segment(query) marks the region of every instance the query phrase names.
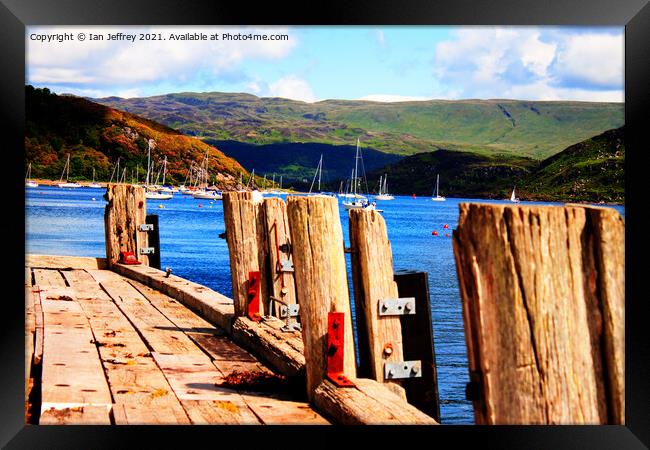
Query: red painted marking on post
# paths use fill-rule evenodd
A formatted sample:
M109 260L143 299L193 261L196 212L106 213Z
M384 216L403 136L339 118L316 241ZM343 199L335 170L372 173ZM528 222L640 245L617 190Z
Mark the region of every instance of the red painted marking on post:
M352 387L356 385L344 375L344 321L345 316L343 312L328 312L327 357L327 378L331 380L334 384L340 387Z
M137 258L133 252L128 252L124 251L126 252L120 252L120 257L119 262L123 264L130 265L134 265L141 264L141 262L137 260Z
M247 314L248 318L254 321L258 322L261 320L261 316L259 312L260 302L260 279L261 279L259 271L250 271L249 274L247 298L248 298L248 305Z

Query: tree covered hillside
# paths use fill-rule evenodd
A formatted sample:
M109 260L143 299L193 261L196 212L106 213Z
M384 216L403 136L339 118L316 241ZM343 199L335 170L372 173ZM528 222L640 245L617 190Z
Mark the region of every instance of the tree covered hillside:
M200 164L207 150L209 157L209 172L213 181L224 186L231 185L239 179L240 172L247 176L247 171L235 160L226 156L222 152L198 139L184 135L164 125L78 97L52 94L48 89L37 89L26 85L26 114L25 139L26 161L32 163L32 178L58 179L61 175L68 152L71 156L70 180L90 180L94 167L97 180L108 181L119 156L121 169L125 167L128 181L138 168L138 179L144 181L146 174L148 139L154 139L156 144L151 156L156 165L154 170L156 173L164 157L168 158L167 177L168 182L180 183L185 180L189 166L193 163Z

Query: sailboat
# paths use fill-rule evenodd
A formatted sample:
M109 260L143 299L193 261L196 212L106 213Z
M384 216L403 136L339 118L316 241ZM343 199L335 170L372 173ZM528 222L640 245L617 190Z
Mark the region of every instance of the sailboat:
M445 197L439 195L439 175L438 173L436 180L436 184L434 192L434 196L430 199L433 201L444 201L446 200Z
M92 182L87 186L90 188L101 188L101 186L97 183L95 181L95 168L93 168L93 177Z
M26 177L26 181L25 183L26 187L38 187L38 184L35 182L31 181L31 161L28 165L28 167Z
M68 181L70 164L70 155L68 152L67 158L58 186L62 188L78 188L82 186L77 183ZM63 182L63 178L65 174L65 180L67 181Z
M331 196L321 191L321 187L322 167L323 156L321 153L320 159L315 172L314 177L311 184L310 189L308 194L312 196ZM318 176L318 192L312 193L313 188Z
M364 208L371 209L375 209L374 204L369 204L368 200L364 197L358 193L357 188L360 182L360 179L358 175L358 160L361 159L360 152L360 143L358 138L357 141L357 147L355 157L355 165L354 169L352 173L351 182L351 193L354 200L348 201L343 201L342 204L345 209L359 209Z
M521 202L520 201L517 197L516 199L515 191L515 187L514 186L511 194L510 201L510 202L517 203Z
M206 189L208 185L208 159L209 157L207 149L206 154L202 163L200 171L201 177L200 184L201 186L199 190L195 191L191 196L196 199L215 200L222 200L222 194L217 191L210 191Z
M151 157L151 150L155 145L155 141L152 139L148 139L148 159L147 164L148 166L147 171L147 175L145 187L145 195L146 199L163 200L168 200L172 198L174 194L156 192L155 187L153 191L150 185L151 173L152 166L150 161Z
M374 198L377 200L394 200L394 196L391 195L387 193L387 175L385 174L382 182L382 178L380 175L379 188L379 194Z

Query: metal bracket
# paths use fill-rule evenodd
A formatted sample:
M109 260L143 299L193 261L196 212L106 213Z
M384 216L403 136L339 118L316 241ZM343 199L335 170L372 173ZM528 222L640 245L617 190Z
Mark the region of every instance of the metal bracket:
M327 356L327 378L339 387L355 387L354 383L344 375L344 318L345 316L343 312L328 312Z
M302 328L300 323L293 321L295 322L286 323L280 330L285 332L298 331L302 331Z
M262 319L259 311L260 305L260 279L261 279L259 271L250 271L249 274L247 298L248 300L247 314L248 318L254 321L258 322Z
M154 254L155 252L155 248L153 247L143 247L141 248L140 249L140 254Z
M280 271L283 272L294 272L294 268L292 262L289 260L282 260L281 263Z
M421 361L417 360L415 361L389 362L384 363L384 379L394 379L415 378L422 377Z
M388 299L382 299L378 302L379 312L380 316L409 315L415 314L415 297L404 297L406 298Z
M280 305L279 308L280 317L282 318L289 317L295 317L299 316L299 312L300 308L299 304L291 304L289 305Z
M153 231L154 229L154 225L152 224L140 224L139 227L139 231Z

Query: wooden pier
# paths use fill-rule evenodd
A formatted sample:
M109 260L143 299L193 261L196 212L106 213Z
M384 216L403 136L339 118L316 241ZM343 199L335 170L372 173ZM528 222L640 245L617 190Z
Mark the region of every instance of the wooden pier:
M328 424L326 420L309 406L299 390L232 341L224 329L205 320L175 299L132 278L128 278L108 269L105 259L28 255L26 275L26 314L27 422L40 424Z

